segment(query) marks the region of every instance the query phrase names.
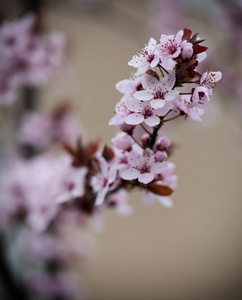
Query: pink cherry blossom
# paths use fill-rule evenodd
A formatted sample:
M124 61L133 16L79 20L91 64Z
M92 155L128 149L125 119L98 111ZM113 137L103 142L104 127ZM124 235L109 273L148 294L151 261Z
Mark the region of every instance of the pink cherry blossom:
M203 109L200 108L195 105L191 102L191 97L188 95L184 95L179 98L174 99L174 103L175 107L176 107L187 116L194 120L195 121L202 121L201 116L204 112Z
M83 195L84 191L84 180L86 172L86 168L75 168L71 166L71 160L69 156L64 156L60 158L55 158L49 155L42 155L30 160L14 159L7 165L3 172L4 176L2 181L1 192L2 196L0 204L0 214L5 215L2 221L7 224L14 220L22 212L24 211L26 223L31 229L37 232L41 232L45 230L49 224L57 215L59 208L58 202L64 202Z
M97 175L92 177L91 184L94 190L97 194L96 200L95 203L97 205L102 205L104 201L107 194L111 189L115 187L115 183L114 183L117 176L117 168L115 164L111 164L106 161L103 157L99 157L100 166L101 170L100 171Z
M149 66L152 68L156 67L158 65L159 61L159 54L157 50L156 49L156 41L154 38L150 38L150 40L148 44L142 49L140 51L137 55L133 56L132 60L129 61L128 64L138 69L135 75L139 75L143 74L148 70Z
M22 143L29 144L37 148L43 148L49 145L53 138L53 128L51 119L47 116L43 114L36 112L35 112L24 115L21 122L18 134L18 140Z
M64 38L61 34L55 33L47 35L41 34L34 30L36 23L36 17L29 15L17 20L4 23L0 29L0 103L6 105L13 103L17 96L17 89L23 86L39 86L48 82L49 78L56 73L62 63L64 55Z
M145 101L150 100L152 101L150 103L152 108L157 109L161 108L165 105L166 101L170 101L174 99L178 94L178 91L172 89L174 85L176 80L175 74L174 72L167 75L160 81L159 81L154 77L147 74L143 76L142 85L144 89L144 90L139 91L135 92L133 96L137 99Z
M62 203L70 201L76 199L74 198L82 197L84 193L85 179L88 170L84 167L74 167L72 166L72 162L69 156L63 156L63 157L59 159L58 170L59 168L58 190L57 195L55 201L58 203Z
M128 108L133 111L130 115L126 117L125 122L128 124L136 125L145 122L147 125L152 127L157 125L161 122L159 116L164 116L169 110L173 108L173 107L172 103L168 102L163 108L158 109L154 109L151 105L150 101L141 101L134 98L127 98L126 103Z
M210 102L209 95L213 94L212 93L212 90L207 88L206 86L199 86L195 88L192 95L192 100L194 103L198 103L203 104L208 102L209 100Z
M213 87L217 81L218 82L222 77L222 73L220 71L216 72L212 71L210 72L206 71L208 72L203 73L200 79L200 83L208 87L209 88Z
M156 162L154 153L152 150L148 149L144 150L137 145L137 147L133 147L133 150L127 153L128 167L128 168L122 171L120 175L123 179L127 180L131 180L138 179L138 181L145 184L149 183L154 180L155 175L160 173L165 170L167 166L167 162Z
M161 56L161 58L177 58L181 52L181 47L180 47L183 34L183 30L181 30L175 35L177 36L171 35L163 35L162 33L160 40L160 44L158 44L156 48L159 53Z

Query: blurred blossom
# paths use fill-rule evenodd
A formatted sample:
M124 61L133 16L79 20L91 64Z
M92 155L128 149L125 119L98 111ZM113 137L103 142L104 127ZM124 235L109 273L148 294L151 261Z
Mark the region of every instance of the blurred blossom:
M10 161L2 172L1 194L0 207L1 223L6 226L13 221L24 218L27 225L35 231L39 232L43 231L48 227L50 223L57 215L59 208L57 201L71 200L73 197L82 196L83 192L85 168L72 168L70 157L55 158L49 155L42 155L30 160L26 160L17 158Z
M51 145L52 143L57 142L61 143L66 142L72 143L76 141L80 136L81 132L81 127L79 122L75 116L67 109L63 105L54 112L55 113L49 115L38 112L34 112L26 113L23 117L21 121L20 127L17 134L18 136L18 140L21 144L25 144L30 145L37 149L44 149Z
M72 274L70 273L64 272L60 272L56 274L48 274L44 272L38 271L34 272L29 272L25 277L26 284L33 292L38 293L45 296L52 297L57 297L57 296L65 298L70 299L69 297L72 297L77 288L77 284L76 284Z
M33 15L29 15L17 20L11 21L4 23L0 29L0 104L6 105L13 103L16 99L17 90L21 87L26 86L40 86L45 83L47 83L50 77L55 73L62 63L63 59L64 44L65 42L64 38L61 34L55 33L47 35L41 34L37 29L37 20Z

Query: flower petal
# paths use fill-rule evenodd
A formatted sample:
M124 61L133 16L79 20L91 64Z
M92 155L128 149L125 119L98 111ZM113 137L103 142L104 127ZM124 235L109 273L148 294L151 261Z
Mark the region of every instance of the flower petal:
M174 207L172 206L174 205L172 199L170 197L158 196L157 199L162 205L168 208Z
M174 86L176 79L175 72L173 72L165 76L162 80L160 84L160 86L162 89L163 90L165 89L166 91L170 91Z
M153 76L146 74L143 77L142 81L142 85L144 89L153 89L154 86L158 84L156 83L159 83L159 81Z
M154 113L158 115L158 116L162 116L166 115L169 110L173 108L173 104L171 102L167 102L169 103L166 103L164 107L160 109L155 110Z
M128 116L127 117L125 120L125 122L126 124L135 125L142 123L144 120L144 116L140 114L136 113L133 113Z
M142 102L139 100L132 97L127 97L125 101L126 106L130 111L135 112L140 112L142 109Z
M159 109L163 108L166 102L164 101L166 100L157 99L155 100L151 100L150 105L151 103L151 107L155 109Z
M140 90L142 91L138 91L133 94L133 97L137 98L135 99L144 100L149 100L153 99L153 97L152 93L149 92L145 90Z
M159 174L163 172L169 165L169 163L167 162L157 162L155 163L151 166L150 171L151 172L154 174Z
M176 90L171 90L165 94L165 100L169 101L174 100L175 97L179 95L179 92Z
M143 121L147 124L147 125L152 127L158 125L160 122L160 118L157 116L151 116L153 117L149 117Z
M148 173L143 173L138 176L138 181L145 184L150 183L154 178L154 174L150 173L146 172Z
M130 168L125 170L120 174L120 177L125 180L133 180L138 178L140 174L140 171L134 168Z

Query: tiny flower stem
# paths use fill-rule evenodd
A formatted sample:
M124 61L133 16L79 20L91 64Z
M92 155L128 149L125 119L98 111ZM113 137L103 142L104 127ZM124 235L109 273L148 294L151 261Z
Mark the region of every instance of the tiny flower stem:
M152 134L143 126L145 125L140 124L141 126L144 130L144 131L150 135Z
M164 74L162 69L160 65L158 66L162 76L164 77Z
M130 135L133 139L135 142L136 143L143 149L144 149L146 148L142 146L136 139L133 135Z
M186 81L184 82L182 83L185 84L187 83L190 84L198 84L198 82L196 81Z
M181 95L192 95L191 91L190 93L178 93Z
M164 120L163 122L167 122L175 119L181 116L182 115L180 112L179 114L169 119Z
M159 68L163 68L161 69L165 71L165 73L169 74L169 73L163 66L159 64Z

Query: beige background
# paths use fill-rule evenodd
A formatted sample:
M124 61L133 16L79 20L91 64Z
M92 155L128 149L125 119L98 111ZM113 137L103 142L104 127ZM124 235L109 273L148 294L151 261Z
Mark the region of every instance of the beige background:
M120 217L108 211L105 226L105 230L97 236L99 247L97 254L85 267L83 276L90 300L149 299L181 300L242 299L242 257L241 253L242 243L242 199L241 195L242 161L242 146L240 129L231 121L232 117L222 104L218 86L212 101L217 102L213 109L217 111L215 121L208 121L201 125L191 121L177 120L173 129L169 133L178 146L172 159L177 165L177 173L179 177L179 186L173 196L175 206L171 209L164 208L157 203L150 208L142 205L142 195L138 192L131 193L131 201L135 211L133 216L125 218ZM115 89L115 83L124 78L128 78L133 70L126 64L138 48L148 40L147 27L150 21L149 11L143 1L115 1L100 10L83 10L74 5L66 5L64 0L58 5L50 6L46 11L47 17L51 30L59 30L65 33L69 43L68 58L62 72L47 88L43 94L43 106L52 107L61 100L67 98L72 102L86 130L86 140L99 138L108 143L118 129L107 125L113 114L114 106L121 96Z

